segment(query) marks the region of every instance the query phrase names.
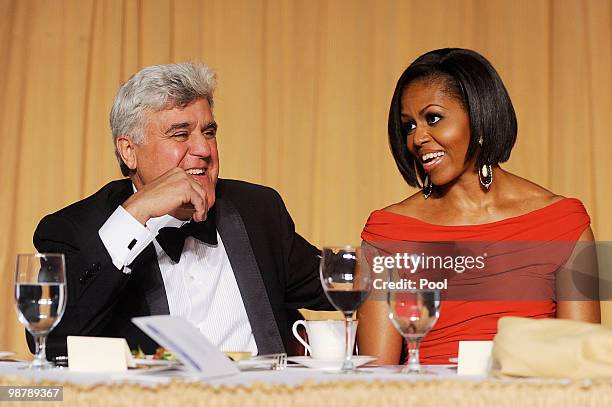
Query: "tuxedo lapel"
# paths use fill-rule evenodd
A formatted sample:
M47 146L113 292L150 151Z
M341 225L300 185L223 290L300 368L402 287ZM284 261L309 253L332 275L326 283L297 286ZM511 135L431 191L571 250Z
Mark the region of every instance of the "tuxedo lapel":
M284 352L284 348L262 277L259 269L242 219L236 208L230 201L218 196L215 204L217 227L225 248L236 279L258 349L259 354L263 354Z
M133 264L133 272L140 277L139 279L151 315L169 315L169 307L164 284L155 249L152 242L145 249L136 259Z

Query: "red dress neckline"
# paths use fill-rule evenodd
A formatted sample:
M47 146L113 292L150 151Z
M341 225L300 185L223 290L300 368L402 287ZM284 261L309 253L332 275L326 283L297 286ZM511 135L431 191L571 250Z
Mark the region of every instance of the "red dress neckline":
M409 215L405 215L397 212L390 211L386 209L375 210L373 213L378 212L393 215L411 220L428 226L444 228L444 227L453 228L470 227L494 225L503 223L512 222L519 220L524 217L534 216L544 211L552 209L555 206L562 203L567 203L564 201L569 201L583 205L577 198L563 198L559 200L537 209L518 215L496 221L479 224L453 225L446 225L434 224Z

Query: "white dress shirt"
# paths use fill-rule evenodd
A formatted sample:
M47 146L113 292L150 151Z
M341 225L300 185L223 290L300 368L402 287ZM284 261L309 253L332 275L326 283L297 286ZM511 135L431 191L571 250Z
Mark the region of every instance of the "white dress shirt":
M221 238L217 231L218 245L213 246L191 237L186 238L179 263L173 263L154 238L162 227L181 227L185 222L168 215L150 219L144 227L120 205L99 230L99 236L110 255L114 265L125 273L132 273L128 266L153 240L166 292L170 315L180 316L191 322L215 345L223 351L247 351L257 355L257 348L248 317L234 274Z

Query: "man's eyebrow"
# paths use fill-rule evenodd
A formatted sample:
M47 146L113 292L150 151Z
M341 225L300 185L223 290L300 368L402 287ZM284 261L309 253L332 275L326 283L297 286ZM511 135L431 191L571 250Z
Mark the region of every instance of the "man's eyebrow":
M217 130L218 126L216 122L214 120L210 122L205 126L204 130Z
M193 125L189 122L181 122L179 123L175 123L170 126L165 132L165 134L168 134L176 130L181 129L189 128Z

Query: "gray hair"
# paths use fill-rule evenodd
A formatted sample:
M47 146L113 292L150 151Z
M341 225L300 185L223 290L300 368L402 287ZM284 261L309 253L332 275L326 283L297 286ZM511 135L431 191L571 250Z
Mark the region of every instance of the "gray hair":
M110 114L110 123L116 155L123 175L128 176L130 171L123 161L116 147L116 139L122 135L130 137L135 144L142 144L145 140L145 118L148 111L155 112L176 107L183 107L198 99L206 99L212 110L213 104L213 95L216 85L216 74L205 64L185 63L157 65L147 67L138 72L122 85L115 98Z

